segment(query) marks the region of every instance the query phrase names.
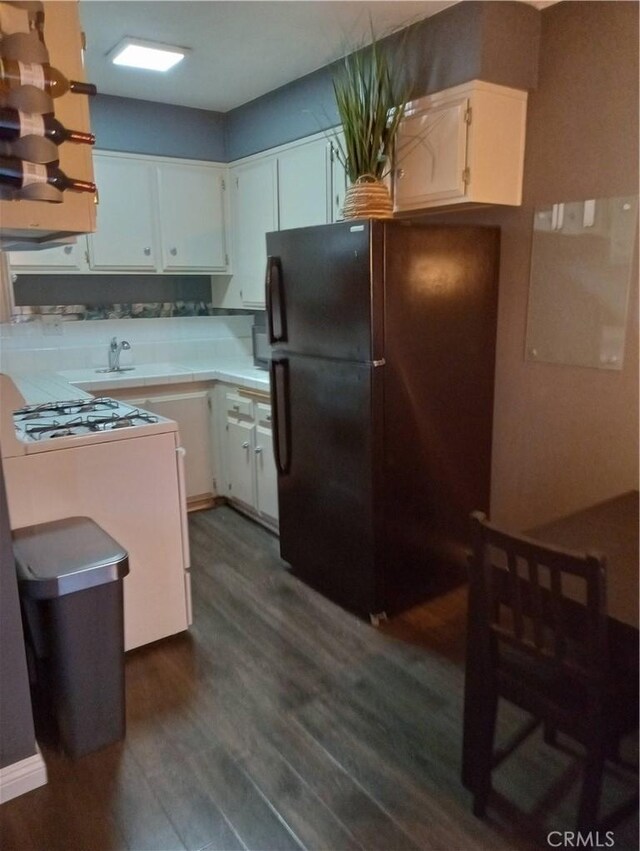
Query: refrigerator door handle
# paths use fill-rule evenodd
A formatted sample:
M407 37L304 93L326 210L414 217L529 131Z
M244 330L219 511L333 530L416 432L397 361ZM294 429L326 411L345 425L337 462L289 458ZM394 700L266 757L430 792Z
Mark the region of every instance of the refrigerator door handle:
M272 393L272 426L274 457L276 467L278 474L283 476L289 474L291 463L290 427L289 414L289 376L288 361L284 359L272 360L270 364L270 373Z
M279 257L269 256L267 260L266 285L266 305L268 321L269 343L273 344L287 340L286 329L284 294L281 261Z

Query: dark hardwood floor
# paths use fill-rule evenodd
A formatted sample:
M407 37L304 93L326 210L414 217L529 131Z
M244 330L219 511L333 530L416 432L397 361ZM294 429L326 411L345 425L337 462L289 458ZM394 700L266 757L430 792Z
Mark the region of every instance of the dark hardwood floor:
M0 807L0 845L4 851L110 851L114 849L183 849L281 851L390 851L546 848L549 830L573 830L580 765L573 755L534 738L495 771L495 793L485 822L473 818L469 794L460 785L459 768L463 690L464 592L460 590L414 610L376 630L349 615L289 576L278 556L277 539L227 507L190 516L194 620L191 632L127 654L127 741L74 762L47 750L49 784ZM624 798L633 784L611 773L605 783L605 808ZM615 830L616 848L637 848L637 816ZM500 728L506 735L521 719L515 711L501 711Z

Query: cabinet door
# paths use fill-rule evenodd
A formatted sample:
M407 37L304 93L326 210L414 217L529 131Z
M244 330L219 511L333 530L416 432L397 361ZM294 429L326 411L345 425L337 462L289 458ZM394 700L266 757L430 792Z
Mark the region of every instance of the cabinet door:
M228 494L229 498L238 500L250 507L255 508L254 477L254 432L255 426L250 422L229 417L226 424L226 451Z
M96 154L93 159L99 196L97 231L88 237L91 268L96 270L127 269L138 271L155 271L157 267L157 256L154 212L157 206L155 198L154 179L154 165L139 160Z
M266 264L266 233L278 230L277 199L277 159L269 158L238 167L232 171L233 176L234 244L234 276L238 279L243 305L264 309L265 303L264 285Z
M408 116L402 122L398 139L394 187L395 191L395 210L399 211L419 208L432 202L463 197L466 192L465 174L467 149L467 127L466 118L469 100L462 97Z
M157 167L161 229L162 267L168 271L215 271L223 270L227 267L226 255L224 202L224 170L212 167L183 164L163 164Z
M256 404L257 418L255 441L256 482L256 506L259 513L277 523L278 519L278 492L277 473L273 453L271 419L271 409L270 405L260 403Z
M327 207L329 183L328 178L328 145L323 139L289 149L278 156L278 180L279 226L281 230L324 224L328 223Z
M9 260L12 270L18 272L35 270L39 272L54 271L79 271L88 270L86 259L87 246L85 237L80 237L76 242L41 250L10 253Z
M339 159L337 154L338 146L336 141L331 141L330 146L331 174L331 221L336 222L344 220L343 210L346 191L349 183L346 171ZM342 144L344 141L344 137L342 133L338 133L338 138Z
M178 422L180 442L186 451L185 462L186 496L190 498L207 496L212 493L214 480L210 432L210 414L207 390L172 395L149 397L145 403L147 410Z

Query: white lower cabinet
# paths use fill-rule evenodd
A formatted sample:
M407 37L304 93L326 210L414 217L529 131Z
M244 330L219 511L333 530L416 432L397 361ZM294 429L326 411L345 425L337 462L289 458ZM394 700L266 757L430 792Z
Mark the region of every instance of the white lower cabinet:
M254 507L254 434L255 428L252 422L243 421L230 416L226 419L225 440L227 472L227 495L230 499L237 500L249 507Z
M272 445L271 407L268 401L262 401L258 398L244 396L239 390L221 386L218 397L220 428L220 445L221 465L227 498L272 528L277 527L278 511L277 477Z
M180 444L185 450L184 464L186 497L190 506L194 508L209 504L212 497L223 497L271 529L278 530L278 500L277 477L272 440L271 406L268 394L219 383L212 386L201 383L197 387L172 390L166 387L145 393L141 387L104 391L104 395L112 396L128 404L173 420L178 424Z
M271 406L263 403L259 403L255 405L257 413L257 423L255 429L256 498L256 507L260 515L270 518L277 522L278 516L278 498L277 475L272 445Z
M210 498L215 495L213 455L211 446L209 394L207 390L191 391L142 396L139 388L135 388L135 397L126 392L108 394L127 403L175 421L178 425L181 446L185 449L185 486L187 500L195 501Z

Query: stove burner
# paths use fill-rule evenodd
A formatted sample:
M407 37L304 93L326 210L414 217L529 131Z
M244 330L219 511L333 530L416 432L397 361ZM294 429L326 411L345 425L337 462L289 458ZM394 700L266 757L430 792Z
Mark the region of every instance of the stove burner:
M46 425L30 425L25 428L25 433L37 440L39 440L44 436L50 437L55 436L67 436L73 434L68 427L54 420L54 421Z
M22 421L43 418L49 415L68 415L88 413L118 408L119 404L116 400L106 397L101 397L93 399L85 399L63 402L51 402L38 405L26 406L14 412L14 416L18 421Z
M16 424L20 423L23 434L34 440L44 440L54 437L84 436L97 432L105 432L159 422L159 417L121 403L113 399L102 397L95 399L27 406L14 413Z
M131 412L127 416L135 420L139 420L146 423L157 423L159 420L158 416L153 415L146 412L143 412L138 409L136 409Z

